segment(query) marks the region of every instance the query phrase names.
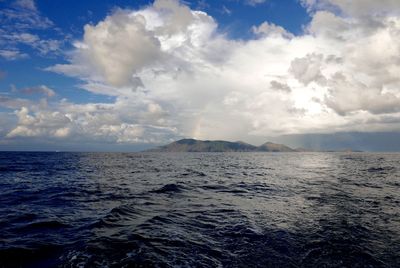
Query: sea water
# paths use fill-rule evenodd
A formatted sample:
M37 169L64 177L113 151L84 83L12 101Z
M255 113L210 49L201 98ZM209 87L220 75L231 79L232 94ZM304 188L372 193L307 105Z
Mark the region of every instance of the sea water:
M400 267L400 154L358 153L29 153L1 152L0 157L0 267L392 267Z

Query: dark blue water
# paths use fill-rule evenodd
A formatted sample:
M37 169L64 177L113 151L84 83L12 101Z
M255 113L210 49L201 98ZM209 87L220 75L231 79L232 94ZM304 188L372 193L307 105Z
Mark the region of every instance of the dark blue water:
M0 153L0 267L258 267L400 267L400 154L334 153L180 153L151 154L94 153Z

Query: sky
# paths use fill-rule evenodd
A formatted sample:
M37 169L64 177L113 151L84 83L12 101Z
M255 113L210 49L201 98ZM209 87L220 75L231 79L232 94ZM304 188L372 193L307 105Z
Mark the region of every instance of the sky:
M292 146L328 149L347 148L381 151L400 151L400 50L400 0L246 0L194 1L162 0L151 1L137 0L74 1L64 0L0 0L0 150L51 150L134 151L169 142L182 138L240 140L257 145L269 140L287 143Z

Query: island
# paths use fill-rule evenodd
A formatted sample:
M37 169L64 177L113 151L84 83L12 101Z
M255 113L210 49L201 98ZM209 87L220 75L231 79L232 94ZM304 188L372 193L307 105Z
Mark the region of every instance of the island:
M205 141L193 139L183 139L176 141L169 144L145 151L148 152L300 152L311 151L303 148L299 149L293 149L285 145L267 142L259 146L255 146L241 141L234 142L219 140L214 141L206 140Z

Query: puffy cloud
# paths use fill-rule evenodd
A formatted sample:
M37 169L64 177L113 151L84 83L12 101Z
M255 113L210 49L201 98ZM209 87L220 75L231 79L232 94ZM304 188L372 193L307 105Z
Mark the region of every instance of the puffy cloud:
M321 71L323 59L323 54L316 54L307 54L306 57L300 58L296 58L291 62L290 71L298 81L305 85L309 85L312 82L323 85L326 83L326 78L323 76Z
M27 107L23 107L19 110L15 112L18 118L18 123L17 127L10 131L6 136L10 138L15 137L36 137L41 136L60 137L62 138L67 137L70 131L68 127L71 121L68 117L58 111L54 112L49 112L43 111L37 112L32 115Z
M341 115L352 112L361 110L370 112L376 114L392 113L400 111L400 97L394 93L386 92L381 88L368 87L368 86L354 79L349 79L340 73L336 73L329 81L330 95L326 97L326 102L329 107L333 109Z
M355 33L351 30L356 28L353 21L349 21L343 18L339 17L332 13L327 11L320 11L315 13L311 22L308 28L309 32L317 36L333 39L337 39L337 41L343 41L350 37Z
M69 75L90 77L91 80L103 81L115 87L129 87L139 79L133 75L148 68L162 69L170 68L178 69L187 67L191 64L185 58L193 58L194 54L205 53L200 46L209 41L209 37L216 30L216 25L212 19L203 12L193 11L173 0L160 0L154 2L154 5L144 10L134 12L123 10L119 10L96 25L85 25L83 41L75 44L77 49L72 59L73 65L56 65L46 69Z
M275 24L267 22L264 22L258 26L253 26L252 29L253 33L260 36L276 35L280 35L284 37L291 38L293 37L293 34L290 33L283 28L283 27L275 25Z
M38 103L21 99L15 99L8 97L0 97L0 105L4 107L16 109L15 114L17 121L16 125L10 128L6 135L6 139L16 139L22 137L57 139L68 139L76 142L89 141L103 141L121 143L155 143L169 140L173 137L179 135L176 128L167 119L168 114L156 103L149 100L144 103L140 102L135 103L134 99L129 100L125 98L121 98L112 104L76 104L66 101L47 103L44 98Z
M146 19L140 15L131 15L121 11L111 16L110 16L95 26L87 25L85 28L84 42L85 46L82 50L82 54L91 62L93 68L98 69L99 73L104 76L107 82L115 86L123 86L129 84L133 73L139 71L143 68L150 65L161 57L160 41L154 37L151 32L146 30Z
M203 12L190 10L187 6L182 5L175 1L159 0L154 5L138 11L118 11L96 25L86 26L83 40L75 45L76 49L69 64L50 66L47 70L81 78L87 83L83 87L92 92L117 96L127 96L131 94L131 89L144 88L152 97L176 107L172 109L188 109L179 106L183 103L201 107L213 95L220 95L220 100L229 88L221 90L233 74L231 65L247 60L244 53L250 46L242 47L242 43L227 39L223 34L216 32L217 26L213 19ZM273 26L280 31L280 35L276 36L277 42L287 42L279 40L282 34L287 36L278 26ZM250 54L248 60L257 61L257 55ZM261 32L266 27L265 23L257 28ZM259 81L267 85L269 81ZM189 101L181 101L184 96ZM259 47L262 42L253 44ZM193 97L198 98L192 101Z
M315 10L322 9L328 10L339 11L346 15L351 16L355 16L360 17L370 15L388 15L386 14L399 15L400 13L400 2L396 0L383 0L379 1L371 0L302 0L302 3L311 10Z

